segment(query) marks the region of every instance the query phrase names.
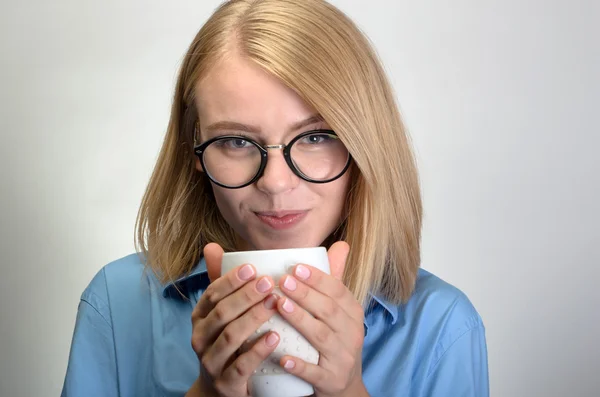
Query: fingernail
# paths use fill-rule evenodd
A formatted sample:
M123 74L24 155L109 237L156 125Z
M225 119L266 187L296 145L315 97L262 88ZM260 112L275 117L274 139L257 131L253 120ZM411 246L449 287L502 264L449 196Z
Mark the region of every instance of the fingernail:
M264 293L268 291L271 287L271 282L265 277L264 276L257 284L257 290L262 293Z
M295 362L291 360L286 360L285 365L284 363L284 368L289 369L291 369L295 367Z
M299 265L296 267L295 274L299 279L305 280L309 278L311 274L309 269L304 266L300 265Z
M282 306L285 311L289 313L292 313L294 309L294 306L290 300L286 298Z
M270 333L268 337L266 338L266 342L267 346L271 347L275 345L279 340L279 338L277 334L275 333Z
M287 276L285 280L283 285L284 287L285 288L291 291L292 291L296 290L297 286L297 284L293 277L289 276Z
M271 310L275 308L277 303L278 297L273 294L271 294L264 302L264 306L269 310Z
M254 275L254 271L252 267L249 265L245 265L238 271L238 275L241 280L248 280Z

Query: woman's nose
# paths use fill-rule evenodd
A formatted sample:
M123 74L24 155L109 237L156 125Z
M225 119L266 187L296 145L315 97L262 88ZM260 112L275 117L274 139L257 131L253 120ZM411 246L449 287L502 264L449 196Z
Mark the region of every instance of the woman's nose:
M257 188L265 193L273 195L283 193L292 189L298 185L300 178L293 173L286 161L282 150L278 148L276 149L268 149L268 154L267 163L262 175L257 182Z

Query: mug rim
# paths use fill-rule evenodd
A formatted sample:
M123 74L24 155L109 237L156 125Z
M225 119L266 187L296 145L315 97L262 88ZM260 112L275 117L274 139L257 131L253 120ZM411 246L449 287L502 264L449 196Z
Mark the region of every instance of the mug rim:
M248 255L264 254L283 253L294 251L300 251L323 250L328 251L324 246L318 246L316 247L306 247L290 248L276 249L258 250L236 251L224 252L222 256Z

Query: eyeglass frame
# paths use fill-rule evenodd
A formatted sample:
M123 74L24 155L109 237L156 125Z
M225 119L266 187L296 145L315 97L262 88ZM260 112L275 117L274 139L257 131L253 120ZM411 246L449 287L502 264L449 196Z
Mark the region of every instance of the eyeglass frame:
M312 179L301 172L293 163L290 153L291 148L294 143L306 136L321 133L338 136L333 130L325 129L316 129L301 133L292 139L288 144L268 145L262 145L254 140L242 135L225 135L212 138L194 147L194 154L199 158L201 165L207 176L213 183L224 188L233 189L238 189L249 186L254 183L262 177L268 161L268 149L283 149L284 158L287 164L294 174L303 180L311 183L320 184L329 183L338 179L345 174L349 167L352 159L351 155L348 151L348 159L343 169L337 176L324 181ZM207 147L214 142L227 139L241 139L252 144L258 149L261 154L261 162L257 172L250 181L239 186L229 186L221 183L214 179L207 170L204 161L203 155Z

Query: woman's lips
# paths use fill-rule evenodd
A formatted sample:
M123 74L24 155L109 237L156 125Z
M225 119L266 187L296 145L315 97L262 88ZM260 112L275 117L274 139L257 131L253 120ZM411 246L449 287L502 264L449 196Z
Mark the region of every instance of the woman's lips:
M306 215L309 211L281 211L279 212L257 212L255 213L258 219L273 229L278 230L283 230L291 228L299 223Z

